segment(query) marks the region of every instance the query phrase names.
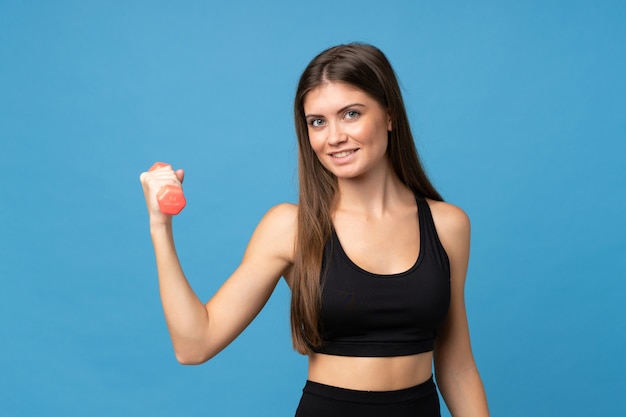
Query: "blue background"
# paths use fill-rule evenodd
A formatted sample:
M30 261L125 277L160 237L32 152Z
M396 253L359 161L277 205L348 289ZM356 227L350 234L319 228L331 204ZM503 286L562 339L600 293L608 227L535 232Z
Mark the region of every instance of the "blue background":
M515 1L433 2L401 0L351 2L132 1L34 1L0 0L0 166L2 170L0 216L0 411L6 416L79 415L292 416L306 377L306 359L292 351L288 323L288 289L282 281L268 305L242 336L211 362L198 367L183 367L174 360L161 310L139 174L158 159L186 169L185 191L189 205L175 221L177 245L187 276L201 298L206 300L237 266L253 228L268 208L283 201L297 201L296 154L291 105L298 77L310 59L328 46L357 40L376 44L387 54L399 75L419 148L429 174L446 199L466 209L473 222L472 257L467 285L467 299L474 351L494 416L625 415L626 285L625 155L626 117L626 3L619 1Z

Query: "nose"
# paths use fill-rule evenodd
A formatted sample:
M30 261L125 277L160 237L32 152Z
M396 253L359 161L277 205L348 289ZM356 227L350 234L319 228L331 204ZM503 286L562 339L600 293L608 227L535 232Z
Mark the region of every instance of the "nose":
M334 146L343 143L347 140L348 136L341 127L340 123L330 123L329 125L327 143Z

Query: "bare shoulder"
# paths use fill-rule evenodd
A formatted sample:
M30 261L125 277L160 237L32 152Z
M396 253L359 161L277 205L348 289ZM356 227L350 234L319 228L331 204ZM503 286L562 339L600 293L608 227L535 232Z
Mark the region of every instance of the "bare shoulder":
M470 220L466 212L459 207L446 202L431 200L427 200L430 208L435 226L440 239L446 250L451 249L458 248L459 245L464 246L469 244L470 232Z
M266 255L270 252L289 262L293 261L293 256L297 225L297 219L298 209L297 205L288 203L281 203L269 209L259 223L253 235L251 242L251 246L258 248L260 253L265 253Z
M269 209L261 221L262 224L278 229L283 232L296 226L297 222L298 206L290 203L281 203Z

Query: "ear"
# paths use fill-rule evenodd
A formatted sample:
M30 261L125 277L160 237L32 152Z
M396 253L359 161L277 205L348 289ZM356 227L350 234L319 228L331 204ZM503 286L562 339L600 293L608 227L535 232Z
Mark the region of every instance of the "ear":
M388 120L387 128L390 133L393 129L392 128L392 120L390 115L388 112L387 116Z

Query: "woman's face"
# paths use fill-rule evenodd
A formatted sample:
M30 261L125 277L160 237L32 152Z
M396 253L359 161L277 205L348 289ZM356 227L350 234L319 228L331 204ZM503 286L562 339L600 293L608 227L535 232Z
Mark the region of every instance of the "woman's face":
M387 168L387 159L386 155L388 134L392 127L388 112L379 103L364 92L348 84L339 82L327 82L312 90L305 97L303 106L308 128L310 144L323 166L339 178L358 178Z

